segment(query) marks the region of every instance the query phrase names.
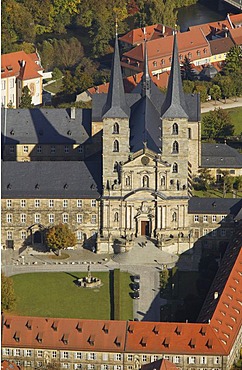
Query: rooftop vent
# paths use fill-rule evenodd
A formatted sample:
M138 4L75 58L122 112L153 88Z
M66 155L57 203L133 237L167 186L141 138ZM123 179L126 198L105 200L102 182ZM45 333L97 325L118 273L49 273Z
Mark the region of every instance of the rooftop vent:
M159 326L154 326L153 330L154 334L158 335L159 331Z
M17 330L14 334L13 338L14 338L16 342L19 342L20 340L20 332L18 331Z
M164 347L168 348L170 344L170 338L168 337L166 337L163 342L162 345L163 343Z
M141 341L140 342L140 343L142 347L146 347L147 343L147 337L142 337Z
M8 319L5 321L5 325L7 329L8 327L8 330L11 326L11 321L12 320Z
M7 65L6 67L8 71L12 71L13 69L14 68L10 65Z
M200 334L203 336L205 336L206 332L206 327L204 326L202 326L200 330Z
M177 335L181 335L182 328L180 325L176 327L175 332Z
M214 300L216 300L219 296L219 295L218 291L215 291L214 294Z
M128 328L129 333L133 333L134 331L134 325L129 325Z
M212 339L208 339L207 343L206 344L207 348L211 349L213 344L213 343Z

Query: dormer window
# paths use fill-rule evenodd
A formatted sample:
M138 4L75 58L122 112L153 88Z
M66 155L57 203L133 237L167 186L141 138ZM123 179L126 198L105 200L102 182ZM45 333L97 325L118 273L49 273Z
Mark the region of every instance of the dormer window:
M95 336L94 335L90 335L90 337L88 339L88 343L92 346L94 346L95 338Z
M155 67L157 66L157 62L155 60L153 63L154 68Z

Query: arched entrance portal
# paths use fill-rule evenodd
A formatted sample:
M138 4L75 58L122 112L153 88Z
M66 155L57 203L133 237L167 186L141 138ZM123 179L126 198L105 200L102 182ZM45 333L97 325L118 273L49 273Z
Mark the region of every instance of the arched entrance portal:
M34 244L38 244L42 243L42 239L41 232L40 231L36 231L34 234Z
M144 236L150 236L150 222L148 221L141 221L141 235Z

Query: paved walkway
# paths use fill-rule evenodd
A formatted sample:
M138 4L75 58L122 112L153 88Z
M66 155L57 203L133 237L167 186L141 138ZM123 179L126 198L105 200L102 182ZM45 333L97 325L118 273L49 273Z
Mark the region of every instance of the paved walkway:
M220 108L227 109L238 107L242 107L242 97L238 97L235 102L235 99L226 99L226 104L224 100L217 101L215 105L215 103L214 101L210 101L205 103L201 103L201 113L205 113L210 111L216 109Z

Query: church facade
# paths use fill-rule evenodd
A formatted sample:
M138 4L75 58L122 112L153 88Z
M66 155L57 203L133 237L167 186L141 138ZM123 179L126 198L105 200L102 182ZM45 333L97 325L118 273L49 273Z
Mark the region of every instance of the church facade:
M144 73L140 84L130 94L124 93L117 36L116 37L110 84L108 94L94 94L92 111L76 110L72 109L69 116L64 109L2 111L3 152L2 197L3 222L2 243L4 247L12 246L18 249L24 244L33 244L44 243L44 230L58 222L68 223L77 236L79 246L91 246L98 253L110 253L130 250L136 237L150 237L159 247L175 253L180 253L188 249L202 237L207 238L204 243L208 245L208 240L222 242L228 241L233 230L234 218L242 206L239 199L223 200L214 200L206 198L201 207L199 198L192 198L192 181L201 165L202 152L199 96L195 94L184 94L181 79L177 43L175 34L174 41L171 72L166 94L162 93L151 80L148 69L148 57L145 51Z

